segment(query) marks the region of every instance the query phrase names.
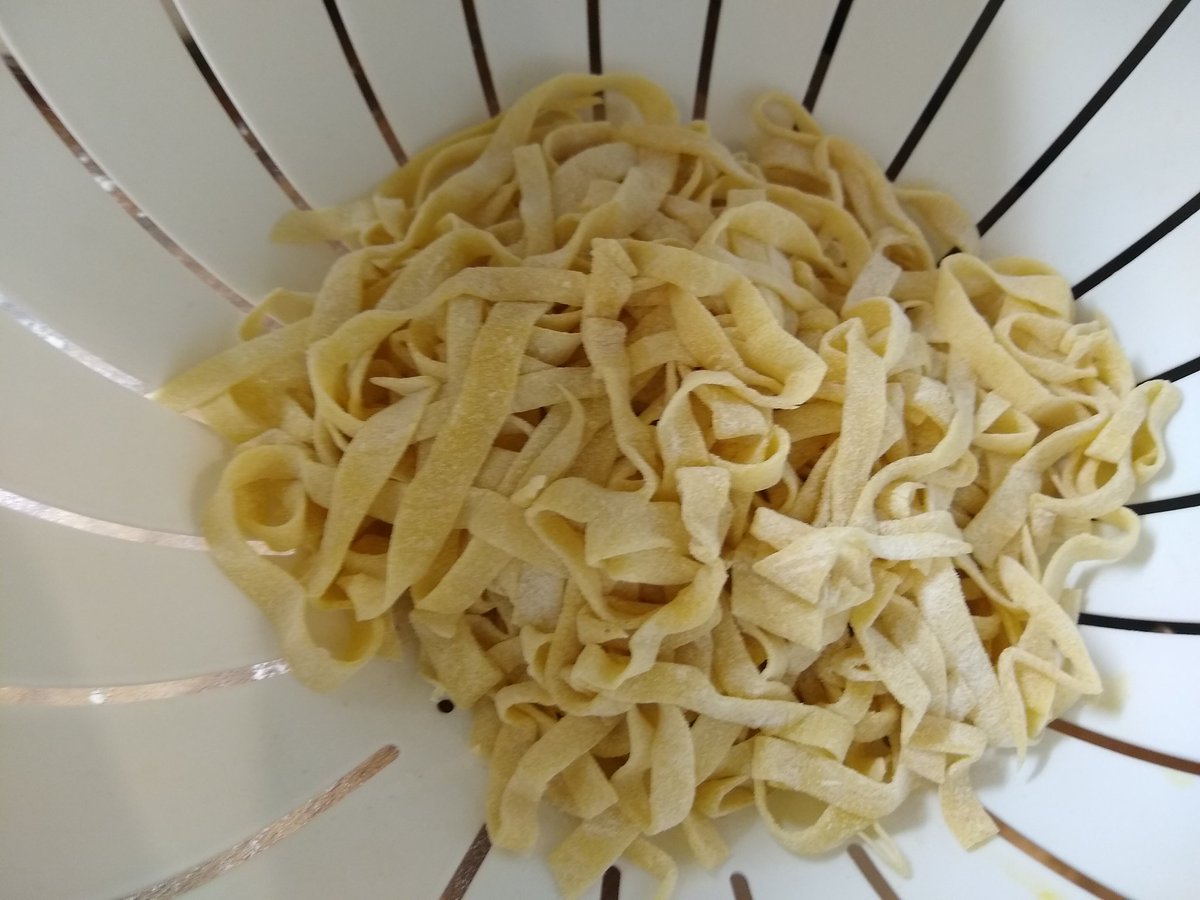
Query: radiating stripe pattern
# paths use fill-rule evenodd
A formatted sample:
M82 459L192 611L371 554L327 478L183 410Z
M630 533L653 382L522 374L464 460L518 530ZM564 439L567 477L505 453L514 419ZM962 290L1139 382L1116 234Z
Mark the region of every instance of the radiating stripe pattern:
M1030 166L980 218L980 230L988 233L1027 198L1037 196L1046 174L1093 138L1088 127L1182 28L1200 41L1200 26L1188 0L1162 0L1150 27L1128 39L1128 51ZM110 707L142 702L168 702L194 694L253 688L256 683L288 673L286 662L276 659L197 676L119 685L0 685L0 708ZM42 97L22 68L23 54L50 31L23 27L14 28L8 67L35 105L104 191L144 228L146 239L177 258L215 291L241 309L249 304L214 272L241 271L244 259L198 258L130 200L119 179L110 178L84 150L90 135L72 133L72 122L59 118L53 91ZM197 864L127 896L127 900L171 897L201 886L266 851L365 784L397 760L404 747L387 746L377 750L338 781L250 837ZM379 58L359 53L352 32L389 15L382 5L364 0L324 0L328 31L323 37L343 56L382 140L397 161L405 158L400 139L407 133L430 135L440 126L386 112L376 94L384 89L370 71ZM1094 294L1111 278L1150 264L1172 233L1191 222L1200 207L1200 185L1180 180L1177 200L1115 246L1103 245L1106 261L1077 273L1075 296ZM1005 21L1005 0L989 0L936 82L928 86L928 100L890 162L888 176L904 181L904 169L948 98L952 97L982 40L995 40ZM714 67L713 58L721 53L722 17L752 14L762 19L754 25L768 30L773 3L751 4L711 0L693 5L690 33L703 32L699 58L679 61L681 82L695 85L692 111L704 115L715 71L730 73L730 66ZM206 542L200 536L158 531L80 514L13 492L0 482L0 505L40 520L110 538L171 548L204 551ZM222 78L185 30L173 51L188 54L250 154L296 207L308 205L239 112L239 84ZM70 323L52 328L34 312L0 292L0 311L51 347L100 377L143 395L151 386L92 352L74 337ZM461 22L467 50L453 65L477 86L482 102L493 113L511 97L495 84L488 56L487 27L495 27L495 11L482 18L475 0L461 0ZM1002 838L1085 893L1102 898L1121 894L1038 840L1036 822L1009 821L1000 821ZM814 107L847 28L861 27L870 5L863 0L838 0L831 15L812 25L824 34L820 52L802 84L808 84L806 105ZM1200 773L1200 762L1162 753L1067 722L1053 726L1060 734L1186 777ZM455 899L487 896L487 884L475 881L490 847L486 832L471 821L460 836L464 855L441 896ZM605 0L565 0L586 7L578 19L588 31L578 68L602 71L607 53L623 60L618 36L601 41ZM856 845L850 856L864 880L859 887L880 897L923 896L928 880L911 886L876 866L869 852ZM1165 633L1200 641L1200 624L1084 613L1084 622L1093 626ZM752 870L714 888L711 897L768 897ZM1200 494L1192 493L1134 504L1136 512L1145 516L1200 506ZM1178 381L1200 371L1200 343L1188 359L1168 359L1152 374ZM548 0L528 0L504 12L506 30L520 26L512 17L535 16ZM0 0L0 36L7 36L6 19L21 26L16 0ZM605 879L602 897L622 897L621 874L615 870ZM45 16L71 16L71 5L63 0L48 2ZM1199 281L1178 285L1180 303L1194 303ZM1196 447L1174 447L1180 465L1195 465ZM1115 820L1086 823L1096 829L1125 827ZM433 90L415 72L411 90ZM930 896L952 896L947 887L932 885ZM129 2L114 3L113 17L124 16ZM1180 860L1180 872L1198 875L1189 860ZM17 601L0 593L0 615L4 604ZM112 322L114 328L136 327L135 323ZM418 814L412 810L396 809L397 816ZM421 106L403 106L419 117ZM0 260L0 291L3 287L4 264ZM409 153L422 149L404 142Z

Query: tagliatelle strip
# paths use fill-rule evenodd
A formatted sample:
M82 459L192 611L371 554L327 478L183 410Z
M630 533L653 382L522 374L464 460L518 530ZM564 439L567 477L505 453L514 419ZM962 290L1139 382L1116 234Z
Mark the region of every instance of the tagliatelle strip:
M276 231L281 240L339 239L351 246L314 297L279 291L248 319L239 344L165 386L161 402L198 413L238 446L203 519L216 562L268 615L298 678L331 689L374 655L399 652L398 634L414 634L423 672L442 694L475 711L474 745L489 761L487 829L498 847L529 851L547 802L576 822L548 859L563 894L576 897L622 854L654 874L669 895L678 871L657 836L676 832L705 867L728 855L717 820L752 805L781 844L798 853L824 853L855 836L886 841L878 825L915 790L936 786L948 827L968 847L996 831L970 786L970 768L990 746L1024 749L1072 702L1101 688L1076 626L1081 594L1067 583L1075 562L1118 558L1134 545L1138 519L1121 505L1165 462L1161 431L1180 399L1169 383L1135 384L1126 358L1103 323L1077 322L1067 282L1033 260L979 260L967 218L941 194L895 189L863 151L820 132L797 102L769 94L753 108L760 135L748 154L730 152L699 123L683 125L665 92L640 77L566 75L535 88L499 117L419 154L368 198L338 209L290 214ZM815 814L796 819L796 796Z

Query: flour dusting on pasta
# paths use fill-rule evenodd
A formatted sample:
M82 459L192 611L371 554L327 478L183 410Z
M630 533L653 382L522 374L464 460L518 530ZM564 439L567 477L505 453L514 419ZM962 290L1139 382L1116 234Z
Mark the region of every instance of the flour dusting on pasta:
M728 855L717 820L753 805L779 842L796 853L819 854L876 829L913 791L936 786L947 825L965 847L996 832L970 785L970 769L988 747L1026 748L1049 722L1101 684L1075 624L1082 596L1067 578L1077 561L1120 558L1136 541L1137 517L1122 505L1164 463L1163 426L1180 401L1166 382L1139 384L1105 324L1077 321L1069 284L1032 259L980 260L969 220L942 194L894 187L861 149L821 133L799 103L772 93L753 107L759 137L746 154L730 151L700 123L682 124L666 93L641 77L568 75L542 84L500 116L422 152L365 199L337 209L291 214L276 229L279 240L339 240L350 246L315 295L276 290L246 319L239 344L168 383L159 398L173 409L195 411L237 446L203 517L215 561L269 616L296 676L317 689L332 689L372 657L398 654L411 633L424 675L474 717L473 743L491 766L485 806L489 835L500 848L532 849L545 803L576 823L548 858L563 894L576 897L621 855L650 870L670 894L677 866L656 837L673 832L710 868ZM814 813L805 821L788 812L800 796Z

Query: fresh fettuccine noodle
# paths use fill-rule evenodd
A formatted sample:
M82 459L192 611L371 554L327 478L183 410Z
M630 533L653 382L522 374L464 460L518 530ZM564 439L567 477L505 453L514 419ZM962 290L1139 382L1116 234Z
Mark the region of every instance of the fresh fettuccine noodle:
M760 138L748 154L730 152L699 123L682 124L663 90L638 77L562 75L527 94L500 117L422 152L365 199L337 209L288 215L276 231L281 240L340 240L351 246L314 297L278 290L248 319L241 343L166 385L161 402L198 413L237 446L203 519L216 561L268 616L299 679L330 690L374 656L396 654L411 629L425 676L475 716L474 745L490 762L486 823L496 845L524 852L535 844L543 802L577 823L549 857L563 894L575 897L622 854L652 871L669 894L677 871L656 837L676 831L704 866L718 865L728 853L715 820L753 804L780 843L799 854L822 853L876 827L916 789L936 785L947 824L965 847L996 831L971 788L969 769L988 747L1024 748L1072 702L1101 688L1074 622L1082 599L1067 577L1079 560L1117 558L1134 544L1138 519L1122 505L1164 463L1163 426L1180 401L1169 383L1135 384L1128 362L1104 323L1076 321L1069 285L1044 265L1027 259L979 260L967 219L944 196L893 187L861 149L821 133L798 103L770 94L753 108ZM800 822L785 801L800 794L817 814Z

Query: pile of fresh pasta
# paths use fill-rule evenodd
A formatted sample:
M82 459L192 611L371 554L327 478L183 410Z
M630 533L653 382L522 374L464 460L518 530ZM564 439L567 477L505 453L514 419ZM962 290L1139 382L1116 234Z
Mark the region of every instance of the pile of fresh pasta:
M1075 562L1120 557L1136 541L1137 517L1122 505L1163 463L1162 428L1179 401L1171 384L1134 382L1129 364L1104 323L1076 321L1069 286L1046 266L1026 259L979 260L965 216L941 194L892 186L862 150L821 132L795 101L769 94L752 109L759 136L746 153L732 153L700 123L683 124L665 92L640 77L563 75L531 91L502 115L419 154L361 202L284 219L276 237L348 244L316 295L277 290L246 319L238 345L176 378L159 395L173 409L194 411L237 446L202 519L216 562L269 616L295 675L317 689L331 689L375 655L396 655L412 634L424 675L474 718L473 744L490 761L486 826L496 845L523 852L535 845L543 803L576 823L548 857L563 894L575 897L623 854L673 887L677 868L656 837L675 831L705 867L727 856L717 820L752 804L780 843L799 854L819 854L877 827L911 792L936 785L947 824L966 847L995 832L968 775L988 746L1025 748L1066 706L1101 687L1075 624L1082 597L1067 579Z

